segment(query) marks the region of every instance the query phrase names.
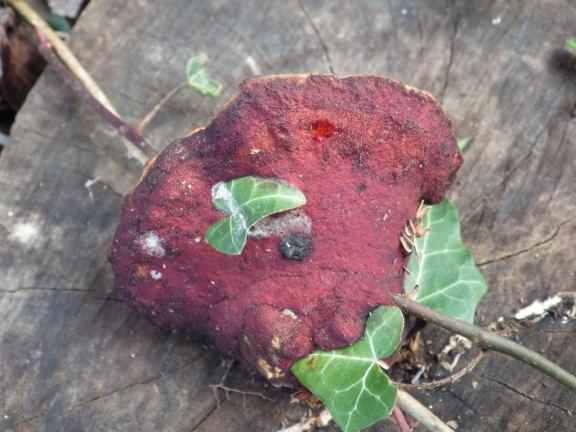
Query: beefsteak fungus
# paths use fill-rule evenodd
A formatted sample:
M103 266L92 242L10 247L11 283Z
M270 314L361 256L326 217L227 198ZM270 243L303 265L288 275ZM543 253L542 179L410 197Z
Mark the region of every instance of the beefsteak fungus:
M221 352L237 357L258 370L268 379L279 384L292 381L289 369L295 360L317 349L327 350L350 345L362 336L367 314L379 305L393 305L392 294L401 293L406 259L399 240L406 223L414 217L422 199L433 204L441 199L462 161L448 118L429 94L383 78L364 75L340 79L330 75L265 76L242 83L240 92L209 125L171 144L154 160L149 163L142 181L126 199L111 254L116 286L141 310L161 325L207 336ZM228 255L218 252L203 239L209 227L224 216L212 204L211 189L216 183L246 176L278 178L299 188L308 200L303 207L266 218L254 226L242 255Z

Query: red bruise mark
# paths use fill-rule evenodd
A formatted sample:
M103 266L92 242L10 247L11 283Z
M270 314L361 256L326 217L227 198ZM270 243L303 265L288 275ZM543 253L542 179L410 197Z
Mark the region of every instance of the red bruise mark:
M402 291L406 259L400 248L400 236L408 220L414 219L421 200L439 202L462 161L447 117L429 94L407 87L398 82L376 77L354 77L339 79L332 76L300 76L262 77L242 83L240 92L207 127L174 142L146 167L144 178L126 200L110 256L117 287L138 308L164 327L207 336L219 350L238 358L273 382L295 383L289 371L293 362L317 349L327 350L349 345L362 336L367 315L377 306L394 304L391 295ZM203 240L207 228L223 216L212 204L211 189L214 183L248 175L280 178L300 188L306 194L307 204L299 209L283 213L274 220L280 228L250 239L240 257L220 254ZM286 259L281 240L297 233L307 240L308 253L301 255L302 260ZM319 139L330 137L330 146L312 145L311 134Z
M325 119L321 119L316 121L311 124L311 128L312 136L314 140L318 141L322 139L328 138L334 135L336 131L336 128L333 123Z

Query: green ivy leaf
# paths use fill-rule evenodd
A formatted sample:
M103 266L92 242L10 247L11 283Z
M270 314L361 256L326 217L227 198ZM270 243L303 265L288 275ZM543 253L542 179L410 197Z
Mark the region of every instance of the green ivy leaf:
M203 53L193 57L188 62L186 68L186 80L190 86L203 95L215 97L221 93L223 87L222 84L209 78L208 74L204 66L208 60L207 55Z
M50 13L46 18L46 21L52 29L58 32L67 33L71 32L71 27L66 18L62 16Z
M470 322L474 322L474 316L478 303L487 291L487 285L472 256L463 243L461 237L458 211L450 201L445 199L440 203L430 207L422 222L423 227L428 231L421 237L415 238L414 249L409 259L407 267L408 273L404 281L404 288L407 293L415 293L415 300L441 313Z
M373 311L368 318L364 335L359 341L349 347L327 352L317 351L298 361L290 369L302 384L322 400L343 432L355 432L367 427L387 417L394 406L396 400L397 388L390 380L379 364L379 360L394 353L400 342L404 324L402 312L397 307L381 306Z
M468 146L468 145L472 143L473 139L472 137L462 137L457 140L457 145L460 151L463 152Z
M576 50L576 37L571 37L566 40L566 44L565 45L566 49L572 50Z
M306 199L303 193L297 188L281 180L248 176L232 180L228 182L219 182L212 187L212 201L215 208L229 215L212 225L208 230L205 237L206 241L217 250L226 254L240 255L246 243L249 228L260 220L270 215L299 207L306 203Z

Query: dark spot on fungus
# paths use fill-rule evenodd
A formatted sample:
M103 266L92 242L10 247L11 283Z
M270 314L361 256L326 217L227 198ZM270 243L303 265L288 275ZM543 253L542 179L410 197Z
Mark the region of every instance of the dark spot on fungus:
M297 261L302 261L311 254L313 246L311 237L305 234L296 233L290 234L281 239L279 246L280 252L285 259Z
M148 172L146 176L144 177L144 181L148 187L152 190L153 190L160 180L162 174L161 170L160 170L156 168L151 168Z
M310 127L312 134L313 139L317 141L327 138L331 137L336 133L336 128L333 123L329 121L324 119L320 119L313 122Z
M119 293L155 322L170 329L206 337L221 352L231 354L273 381L283 384L296 383L289 370L294 361L318 349L329 350L349 345L362 336L366 316L379 305L394 305L392 295L403 291L403 270L406 260L399 247L399 236L409 219L414 219L420 202L439 203L462 161L448 118L430 95L381 77L359 76L344 78L299 75L295 76L261 77L243 83L238 96L228 103L210 125L176 141L148 164L144 179L126 199L110 257ZM249 175L281 178L303 190L308 200L301 213L267 218L270 226L262 227L277 234L250 239L240 257L218 253L203 240L207 229L220 215L211 202L211 188L215 183ZM152 253L141 247L140 237L154 231L166 253ZM277 335L280 349L271 349L271 340ZM313 225L313 242L307 234Z

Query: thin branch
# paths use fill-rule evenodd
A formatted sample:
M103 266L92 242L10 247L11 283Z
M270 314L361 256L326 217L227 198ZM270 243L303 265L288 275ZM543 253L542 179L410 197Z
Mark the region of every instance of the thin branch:
M412 430L402 410L397 403L392 410L392 415L398 426L400 430L400 432L411 432Z
M466 337L486 350L491 350L506 354L532 366L537 369L573 390L576 390L576 377L539 354L516 343L508 339L463 321L459 320L440 314L425 306L410 300L397 294L394 298L396 303L408 312L425 320L433 323L445 329Z
M210 384L209 386L212 390L215 399L217 404L217 409L221 405L219 396L218 391L221 390L223 391L225 395L227 400L229 399L229 393L236 393L242 395L245 404L245 396L251 396L260 398L264 400L272 401L274 400L259 392L249 391L233 388L226 386L225 383L235 363L235 360L224 360L223 365L225 369L223 375L220 380L217 384Z
M148 125L156 116L161 108L172 98L179 92L189 84L186 80L178 85L169 92L148 112L140 122L136 123L135 130L141 134L143 134L144 130Z
M235 363L234 360L223 359L222 364L224 368L224 372L218 383L213 385L209 385L212 391L217 404L218 409L220 406L220 400L219 396L218 389L225 386L225 382ZM228 399L228 393L225 393L225 394Z
M142 135L136 130L104 105L85 87L79 85L79 81L75 80L75 76L60 62L48 42L42 34L37 31L37 35L39 42L39 49L43 56L63 80L66 83L76 92L85 95L94 108L110 126L112 126L120 135L126 139L124 142L128 155L139 161L143 166L155 152L146 142Z
M69 68L83 85L88 88L95 98L99 100L101 104L118 116L118 113L106 95L100 88L66 45L60 38L40 16L28 4L25 0L3 0L19 12L33 27L46 37L63 63Z
M35 10L27 4L26 0L3 0L15 9L39 32L46 38L62 62L73 72L76 77L90 92L103 105L114 114L118 115L116 110L105 94L99 87L68 47Z
M257 397L264 400L270 401L274 401L274 399L268 397L260 392L250 391L229 387L222 384L211 384L210 387L215 391L221 390L225 393L228 399L228 393L235 393L240 394L244 396L250 396ZM219 400L217 405L220 405Z
M5 2L16 10L35 30L39 40L39 47L43 55L65 81L70 83L79 82L92 103L105 120L130 142L125 142L129 154L143 164L156 153L146 142L137 130L121 119L116 109L105 94L67 46L34 9L29 6L26 0L5 0Z
M405 391L399 389L397 393L397 405L407 414L415 419L430 432L452 432L455 431L434 414L431 411Z

